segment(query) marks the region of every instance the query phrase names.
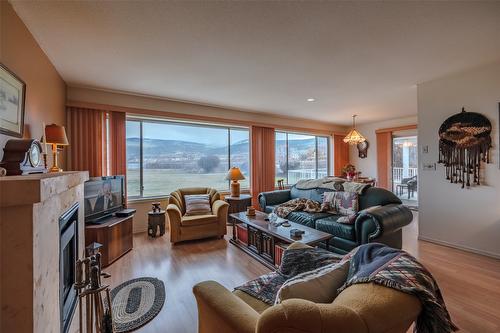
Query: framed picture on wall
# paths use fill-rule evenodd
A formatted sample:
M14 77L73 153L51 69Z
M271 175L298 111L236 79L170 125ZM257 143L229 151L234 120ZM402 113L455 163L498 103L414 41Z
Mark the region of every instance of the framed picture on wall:
M0 133L16 137L23 137L24 123L25 101L26 84L5 66L0 63Z

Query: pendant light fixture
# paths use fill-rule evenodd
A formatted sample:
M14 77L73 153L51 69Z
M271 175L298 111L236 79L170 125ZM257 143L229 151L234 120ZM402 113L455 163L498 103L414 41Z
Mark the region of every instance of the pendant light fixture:
M353 115L353 125L351 130L346 136L343 140L346 143L350 145L356 145L362 142L366 141L365 137L359 132L356 130L355 125L355 121L356 115Z

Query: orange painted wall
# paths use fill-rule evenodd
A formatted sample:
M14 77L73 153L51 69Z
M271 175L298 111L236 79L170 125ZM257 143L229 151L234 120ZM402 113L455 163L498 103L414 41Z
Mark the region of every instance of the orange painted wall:
M41 139L42 133L42 121L48 124L53 123L65 125L66 121L65 111L66 91L66 85L48 58L24 24L7 1L0 1L0 61L26 83L25 130L26 137ZM6 141L12 137L0 134L0 159L3 155L3 147ZM64 155L60 160L64 166ZM48 163L51 164L50 155Z

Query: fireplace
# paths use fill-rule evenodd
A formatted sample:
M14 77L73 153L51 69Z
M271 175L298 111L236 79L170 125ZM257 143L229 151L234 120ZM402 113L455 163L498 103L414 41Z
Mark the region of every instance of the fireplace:
M75 277L75 264L78 258L78 214L79 204L77 202L59 218L59 224L60 246L59 258L60 303L61 333L67 333L76 307L78 295L74 287Z

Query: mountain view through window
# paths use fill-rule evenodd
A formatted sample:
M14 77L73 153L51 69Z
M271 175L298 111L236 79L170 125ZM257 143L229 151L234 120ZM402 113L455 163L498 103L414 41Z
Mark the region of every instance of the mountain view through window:
M232 166L238 166L247 179L240 182L242 188L248 188L250 179L249 167L249 131L245 128L238 128L192 124L158 121L136 120L129 119L127 123L127 189L129 197L146 197L165 196L179 188L200 186L211 187L221 190L229 190L229 183L225 178L228 169Z

